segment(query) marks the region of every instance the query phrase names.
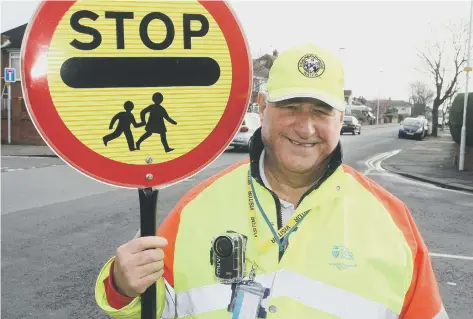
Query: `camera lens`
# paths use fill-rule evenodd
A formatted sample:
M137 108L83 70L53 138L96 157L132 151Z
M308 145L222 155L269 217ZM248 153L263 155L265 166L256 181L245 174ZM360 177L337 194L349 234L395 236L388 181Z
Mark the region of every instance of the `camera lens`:
M223 237L218 237L215 242L214 247L216 254L221 258L225 258L230 256L232 252L232 243L230 239L226 237L222 236Z

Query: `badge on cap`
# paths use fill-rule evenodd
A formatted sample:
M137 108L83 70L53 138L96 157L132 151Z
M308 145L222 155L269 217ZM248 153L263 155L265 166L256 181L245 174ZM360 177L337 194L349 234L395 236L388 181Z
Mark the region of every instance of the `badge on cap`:
M313 78L321 76L325 70L325 64L320 58L313 54L306 54L299 60L298 67L299 71L305 76L311 78Z

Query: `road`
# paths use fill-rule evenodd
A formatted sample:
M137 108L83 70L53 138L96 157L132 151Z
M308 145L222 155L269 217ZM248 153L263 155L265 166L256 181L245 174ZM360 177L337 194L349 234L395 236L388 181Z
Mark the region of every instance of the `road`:
M94 293L94 283L100 268L119 246L134 236L139 226L139 207L137 191L111 187L92 180L66 165L59 158L22 158L2 157L2 311L2 318L16 319L23 318L108 318L95 306ZM341 137L344 148L345 163L367 174L374 180L400 198L409 206L429 248L445 306L451 319L473 319L473 260L453 258L457 256L473 256L473 195L465 193L437 188L427 184L415 182L387 173L380 168L379 162L390 154L411 144L422 142L397 139L396 126L384 128L366 129L358 136L345 135ZM247 156L246 152L229 149L207 168L193 178L160 191L159 213L160 221L183 194L193 186L231 164Z

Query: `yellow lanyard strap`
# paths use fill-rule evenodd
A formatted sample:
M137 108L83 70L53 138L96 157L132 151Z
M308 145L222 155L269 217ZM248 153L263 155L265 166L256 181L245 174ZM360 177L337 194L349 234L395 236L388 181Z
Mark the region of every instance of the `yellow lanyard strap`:
M296 227L307 215L310 211L310 209L304 212L298 214L290 219L286 225L281 228L276 232L264 211L260 204L256 195L251 175L251 170L249 170L248 175L247 186L248 196L249 216L254 238L257 243L257 249L261 254L267 251L271 244L277 243L279 247L280 251L284 250L289 236ZM273 234L273 238L260 245L259 244L259 235L257 225L255 202L258 207L268 226Z

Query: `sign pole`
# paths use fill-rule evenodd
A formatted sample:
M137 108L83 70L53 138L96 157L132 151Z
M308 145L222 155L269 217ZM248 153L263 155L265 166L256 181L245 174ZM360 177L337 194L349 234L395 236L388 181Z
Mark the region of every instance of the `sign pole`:
M11 84L9 83L7 83L8 89L7 111L8 123L8 144L11 144L11 119L12 115L11 104Z
M146 188L142 189L138 189L139 195L140 211L140 215L141 237L148 236L155 236L157 229L158 192L159 193L158 189ZM141 296L141 319L156 319L156 283L153 283Z
M462 171L464 170L464 162L466 150L466 119L469 91L468 93L469 79L469 73L471 70L470 60L471 48L472 22L473 24L473 0L471 2L470 10L469 31L468 36L467 57L465 71L466 80L464 100L463 117L461 132L460 150L459 163L459 170Z

